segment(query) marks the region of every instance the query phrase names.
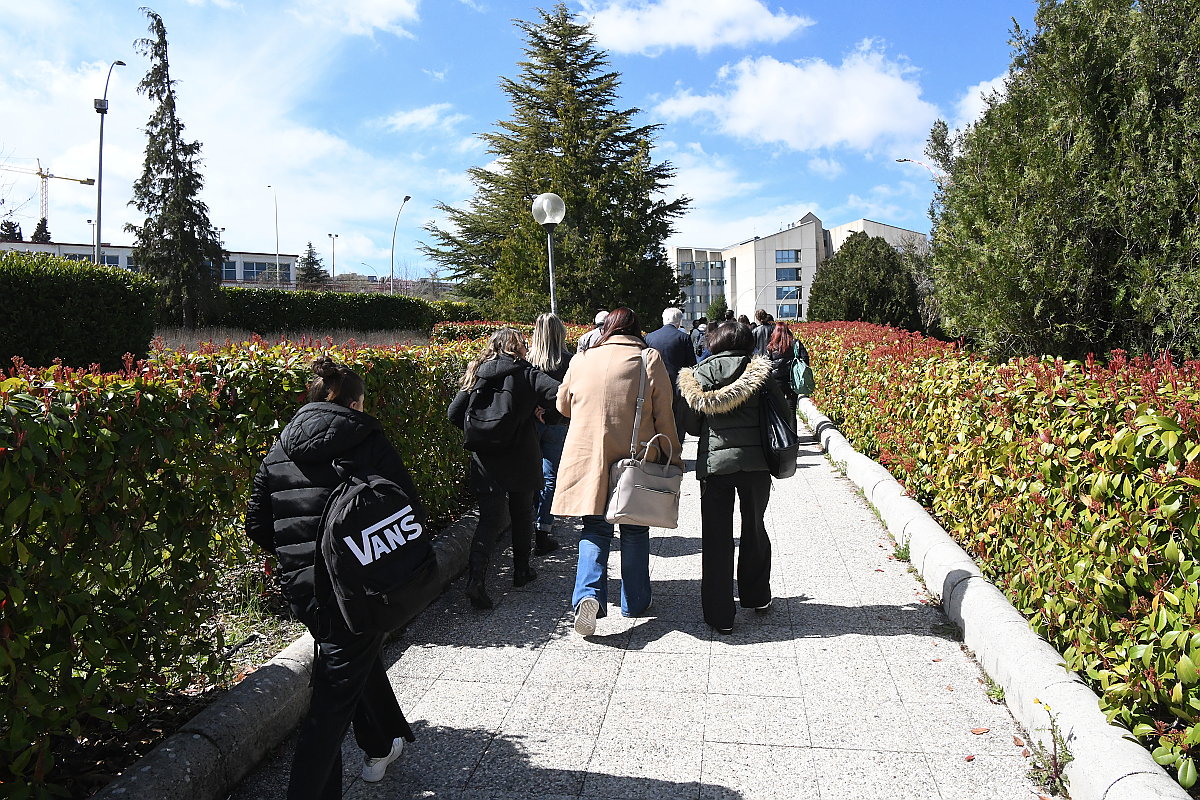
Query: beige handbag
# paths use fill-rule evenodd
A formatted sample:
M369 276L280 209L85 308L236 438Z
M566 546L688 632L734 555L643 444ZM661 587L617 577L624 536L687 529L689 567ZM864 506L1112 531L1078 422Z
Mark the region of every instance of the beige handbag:
M642 416L647 374L645 351L641 354L641 374L629 456L620 460L610 466L610 493L605 519L611 523L642 525L671 529L678 526L678 510L683 472L681 467L673 465L673 447L668 437L663 434L655 434L645 445L639 458L637 440ZM661 456L662 449L655 441L661 437L668 442L667 463L660 464L647 460L652 444Z

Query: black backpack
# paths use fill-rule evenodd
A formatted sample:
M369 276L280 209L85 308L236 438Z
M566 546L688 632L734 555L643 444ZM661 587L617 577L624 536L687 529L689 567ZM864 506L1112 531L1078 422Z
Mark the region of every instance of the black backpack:
M464 439L463 448L475 452L491 452L503 450L512 444L522 421L522 415L518 411L519 400L517 395L525 381L518 380L516 375L510 373L501 378L479 379L470 393L463 421Z
M343 480L331 493L321 519L316 562L318 603L324 604L332 596L348 628L355 633L388 632L407 624L436 597L440 589L437 563L426 525L407 493L396 483L378 474L361 473L345 462L335 462L333 466Z

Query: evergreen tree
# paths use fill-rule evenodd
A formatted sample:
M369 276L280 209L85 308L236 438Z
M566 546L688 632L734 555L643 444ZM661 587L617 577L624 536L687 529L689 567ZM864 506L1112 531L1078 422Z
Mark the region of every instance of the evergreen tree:
M331 281L329 273L323 267L323 262L310 240L307 245L305 252L299 259L297 263L297 288L307 290L319 290L327 287Z
M933 274L944 327L950 335L967 337L994 355L1049 354L1076 357L1117 347L1144 352L1168 348L1185 357L1200 356L1200 91L1200 32L1195 3L1165 0L1040 0L1033 32L1015 28L1013 60L1003 96L992 96L981 119L957 136L939 122L931 132L927 152L946 173L934 202Z
M22 231L19 224L10 219L7 219L0 223L0 241L11 242L20 242L24 240Z
M512 105L512 118L499 122L497 131L481 134L495 165L468 171L477 193L464 210L439 203L450 224L445 230L432 223L425 228L433 241L421 246L425 253L463 283L459 292L478 301L493 315L510 319L530 319L548 307L547 237L531 216L532 199L542 192L555 192L564 199L568 215L555 231L555 277L559 314L567 319L589 320L595 309L627 305L652 321L664 306L680 301L680 292L663 244L689 203L687 198L662 199L675 172L669 163L654 164L650 147L659 125L634 125L639 109L617 110L619 74L608 69L608 62L587 26L575 22L562 2L550 11L538 10L538 22L517 21L527 41L518 79L502 79L501 87Z
M808 319L814 321L850 320L884 324L914 330L920 329L917 294L913 278L900 254L883 237L872 237L863 232L856 232L845 241L836 253L818 266L810 291Z
M707 307L706 312L707 319L715 321L723 320L728 309L726 298L722 294L710 301Z
M134 183L132 204L146 217L142 225L128 224L125 229L135 235L134 258L139 268L158 281L159 320L192 328L205 324L218 315L220 267L225 257L218 231L211 225L207 206L198 198L203 185L199 156L201 144L183 139L184 124L178 118L175 85L169 75L167 34L161 17L149 9L142 9L150 21L150 36L135 43L139 51L150 59L151 67L138 86L138 91L158 103L146 126L147 141L143 175Z
M52 240L51 235L48 229L48 220L44 217L39 220L30 239L31 242L40 243L50 243Z

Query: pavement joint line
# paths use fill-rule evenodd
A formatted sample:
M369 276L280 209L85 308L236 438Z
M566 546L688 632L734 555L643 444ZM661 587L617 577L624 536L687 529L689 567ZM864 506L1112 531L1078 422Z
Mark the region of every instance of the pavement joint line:
M1190 800L1190 794L1171 778L1142 745L1129 739L1130 731L1109 723L1099 708L1099 697L1072 672L1065 671L1065 658L1025 623L1026 634L1015 643L994 634L990 613L972 608L960 608L957 616L972 626L973 651L982 666L986 662L1000 668L998 676L988 675L1005 689L1007 707L1022 726L1046 746L1051 746L1050 716L1043 706L1026 702L1008 703L1010 697L1032 698L1049 695L1052 688L1070 685L1078 688L1075 694L1055 700L1053 707L1060 732L1074 757L1065 769L1073 800ZM832 465L844 464L843 475L861 487L868 504L879 485L897 483L893 477L866 488L852 476L887 469L857 451L810 399L806 397L800 399L800 415L815 433ZM953 561L931 566L949 569L943 581L960 569L968 572L955 585L976 577L988 585L992 584L979 574L975 563L926 510L922 509L896 527L903 531L914 522L926 521L936 540L923 551L919 571L925 583L930 557L937 550L950 550ZM1033 686L1026 676L1028 668L1019 671L1011 668L1027 658L1044 672L1058 672L1061 676ZM953 621L956 617L948 602L954 590L945 593L929 588ZM888 531L898 522L886 507L877 509L881 520ZM1004 596L1005 611L1019 613ZM1040 651L1029 644L1032 639L1045 646ZM967 563L975 570L974 574L964 569ZM1135 784L1117 788L1122 781ZM1045 651L1054 652L1054 660Z

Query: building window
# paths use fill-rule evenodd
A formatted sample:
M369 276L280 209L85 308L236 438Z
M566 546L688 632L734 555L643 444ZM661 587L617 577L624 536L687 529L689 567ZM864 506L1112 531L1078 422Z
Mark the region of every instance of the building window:
M801 296L801 287L797 286L776 286L776 300L794 300L798 302Z
M237 270L235 261L223 261L222 280L227 281L237 281Z
M775 250L775 259L776 263L798 263L798 250Z
M799 315L799 308L798 304L779 304L777 307L777 317L781 319L796 319Z
M268 272L270 265L268 262L253 262L247 261L243 263L243 276L245 281L256 281Z
M292 266L290 262L281 262L279 266L279 280L284 283L291 283L291 268Z
M138 271L138 267L132 256L126 257L126 268L131 271L136 272Z
M85 254L66 253L63 257L68 260L77 261L91 261L93 256Z
M120 267L120 255L112 255L106 254L101 256L102 261L101 263L106 266Z
M800 280L798 268L776 268L776 281L782 282L791 281L795 282Z

